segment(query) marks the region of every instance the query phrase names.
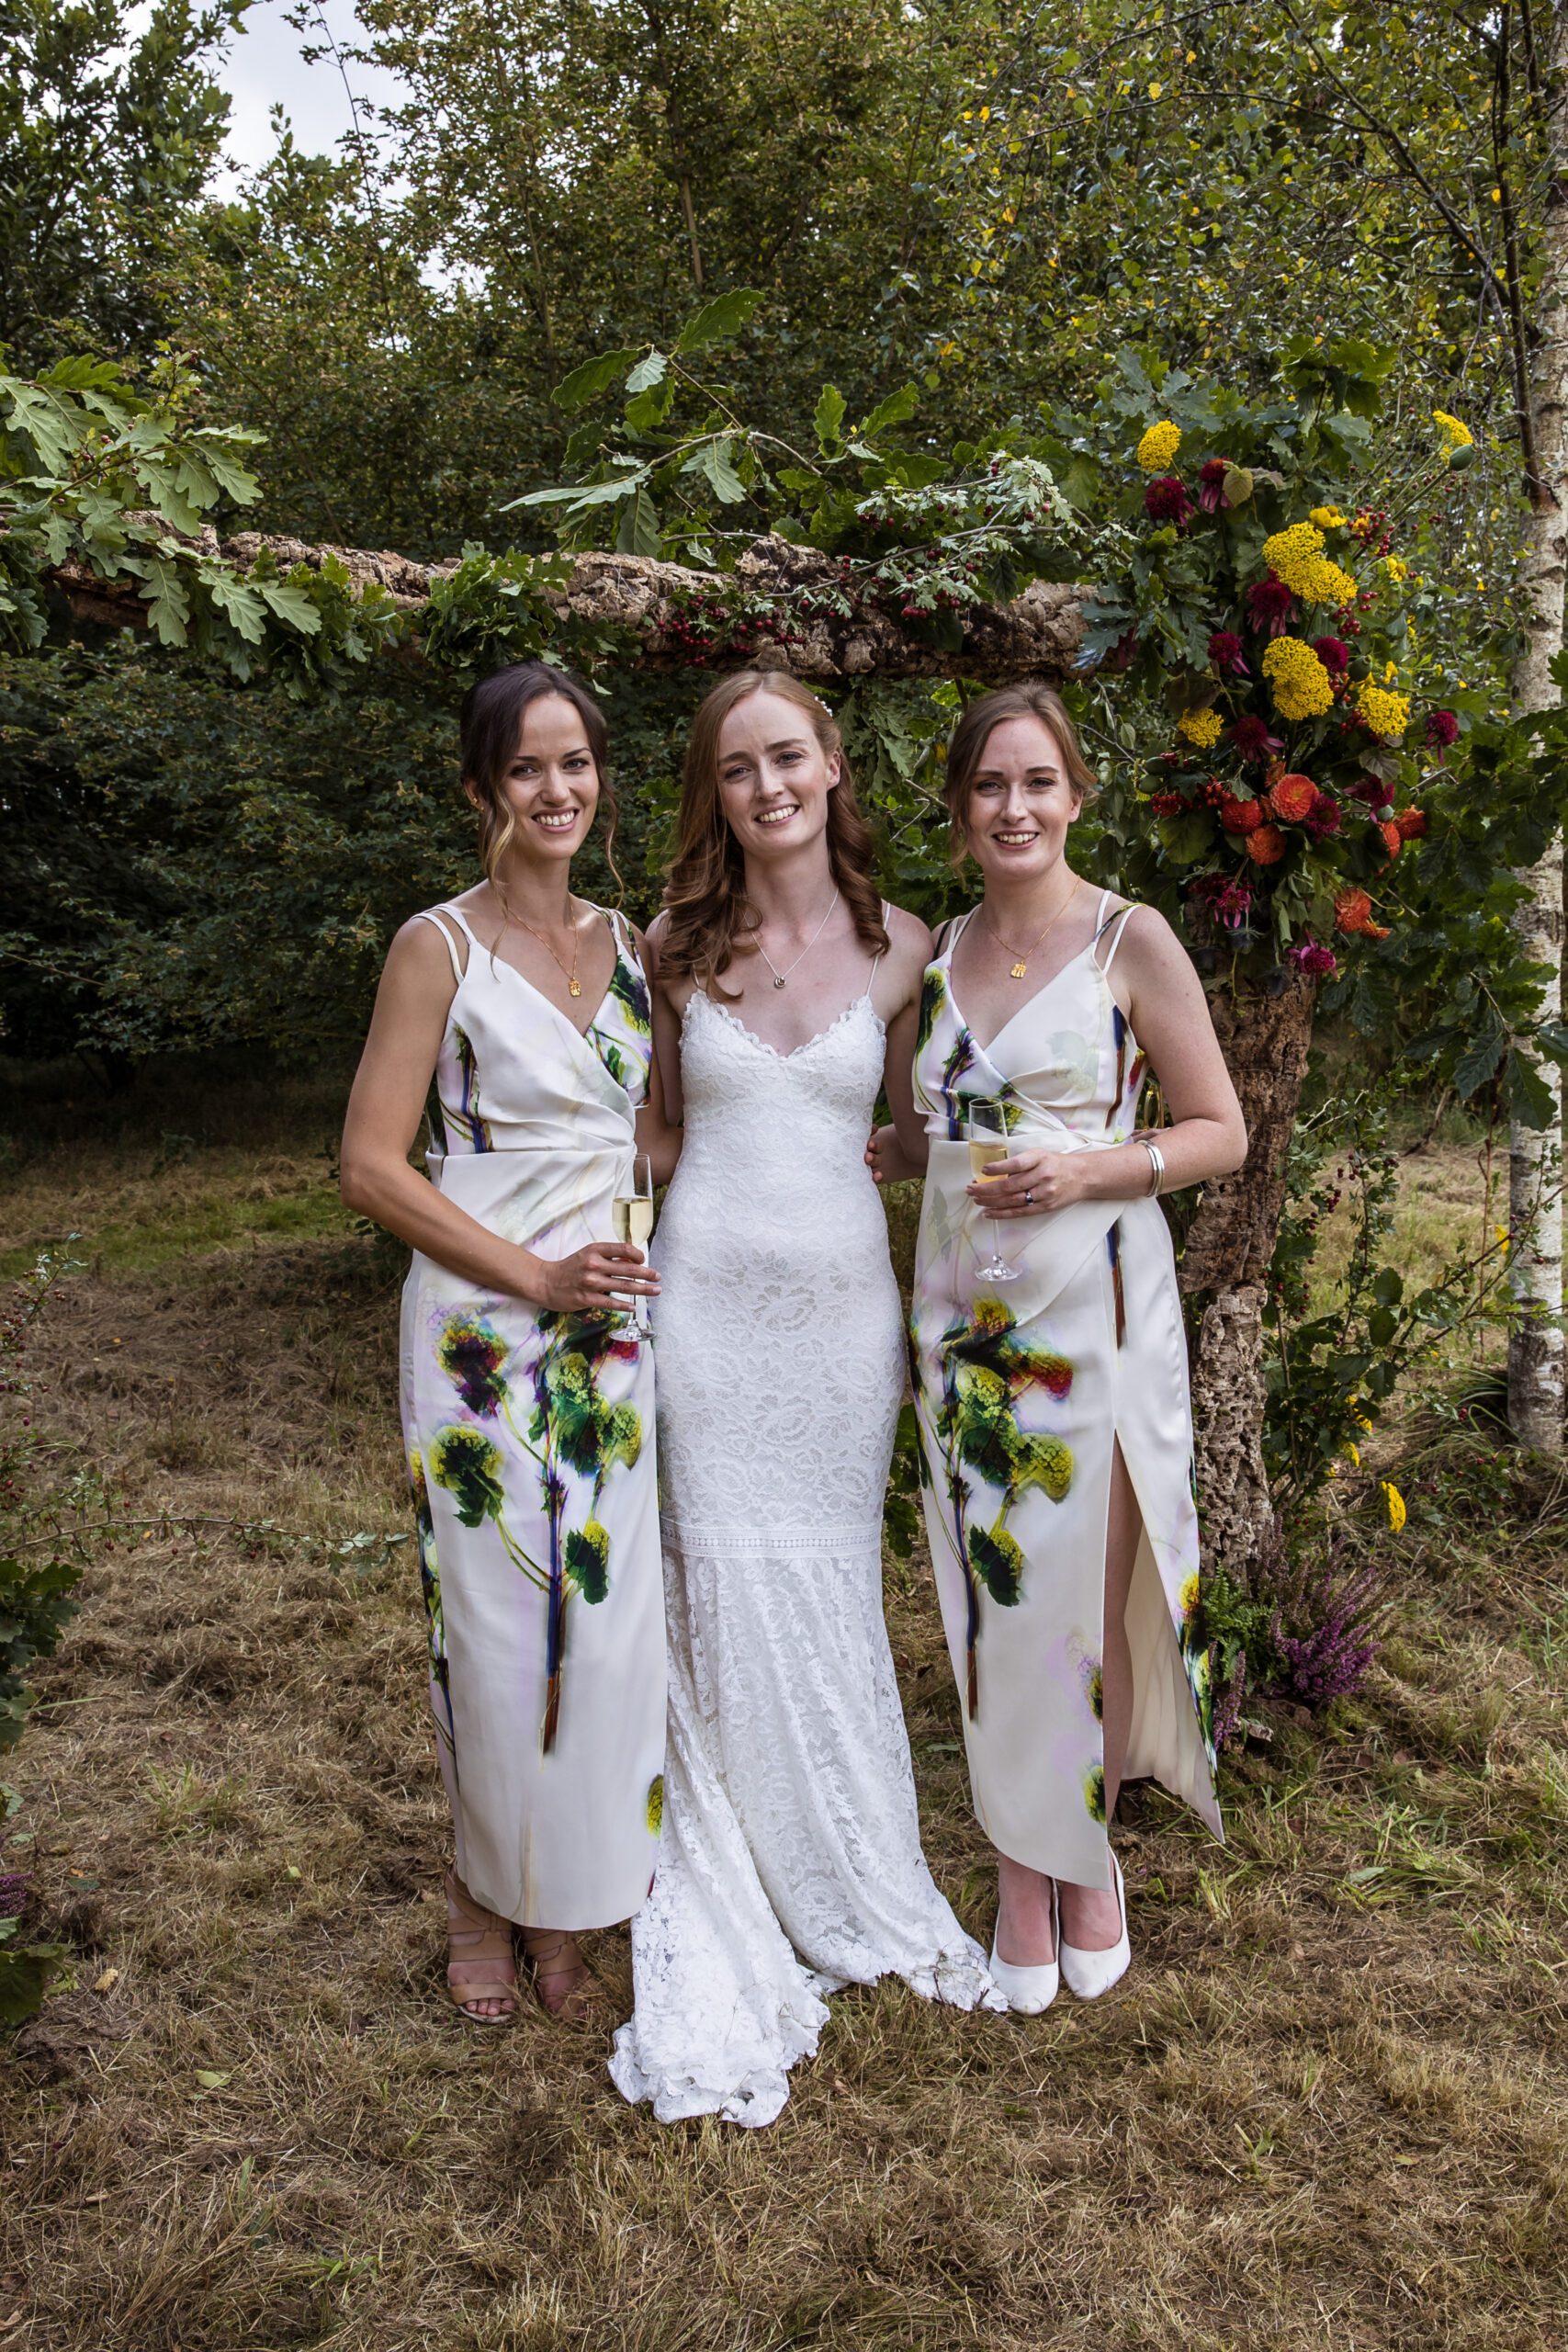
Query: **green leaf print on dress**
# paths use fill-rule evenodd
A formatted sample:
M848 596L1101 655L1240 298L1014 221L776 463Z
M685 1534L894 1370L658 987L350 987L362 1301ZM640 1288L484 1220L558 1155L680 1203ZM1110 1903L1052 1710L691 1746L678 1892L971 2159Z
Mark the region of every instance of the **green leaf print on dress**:
M488 1317L469 1310L447 1316L435 1340L435 1358L474 1420L497 1424L496 1440L472 1423L455 1423L439 1432L431 1449L430 1475L457 1498L458 1520L470 1528L492 1521L513 1566L547 1598L547 1698L541 1748L548 1754L558 1726L568 1586L591 1606L605 1600L611 1581L611 1537L597 1513L606 1479L616 1465L635 1466L643 1443L642 1418L634 1404L605 1399L598 1378L606 1360L637 1359L638 1342L626 1337L619 1316L582 1317L545 1310L536 1319L539 1347L526 1366L533 1408L525 1429L515 1417L507 1344ZM502 1429L534 1467L548 1528L548 1558L536 1561L516 1537L505 1516L505 1467L499 1443ZM581 1524L569 1526L574 1492L581 1503Z
M972 1720L978 1709L979 1590L1000 1607L1019 1604L1026 1564L1022 1551L1005 1523L1019 1497L1036 1487L1059 1503L1070 1489L1074 1467L1071 1450L1059 1437L1021 1427L1018 1408L1024 1397L1038 1390L1059 1401L1070 1392L1074 1367L1056 1352L1032 1346L1020 1336L1016 1319L999 1299L976 1297L970 1314L950 1323L939 1345L942 1385L941 1400L930 1419L943 1457L945 1491L952 1516L951 1543L964 1578L965 1598L966 1708ZM983 1521L975 1508L977 1489L983 1486L998 1499Z

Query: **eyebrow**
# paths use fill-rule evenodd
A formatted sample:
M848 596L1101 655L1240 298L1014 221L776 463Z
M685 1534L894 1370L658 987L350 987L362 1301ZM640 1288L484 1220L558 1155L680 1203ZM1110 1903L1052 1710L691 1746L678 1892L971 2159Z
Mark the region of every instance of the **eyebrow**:
M1024 772L1030 775L1043 775L1060 780L1064 771L1047 763L1032 763ZM975 782L986 777L1000 778L1003 771L994 766L981 766L975 771Z
M539 760L541 753L520 745L513 753L513 763L529 759ZM585 741L570 748L559 756L568 758L589 753L589 747Z

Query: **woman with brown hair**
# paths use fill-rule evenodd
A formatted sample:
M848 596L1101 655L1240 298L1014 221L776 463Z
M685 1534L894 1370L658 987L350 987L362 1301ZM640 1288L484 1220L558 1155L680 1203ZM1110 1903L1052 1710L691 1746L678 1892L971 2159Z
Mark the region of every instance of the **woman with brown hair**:
M869 1155L880 1182L927 1170L912 1318L926 1522L960 1697L976 1815L999 1852L999 1904L991 1972L1013 2008L1032 2014L1055 1996L1059 1973L1085 1999L1108 1990L1130 1960L1122 1879L1106 1836L1122 1776L1156 1776L1218 1832L1207 1665L1198 1603L1198 1544L1186 1354L1169 1234L1155 1196L1238 1168L1247 1147L1240 1112L1191 960L1164 918L1084 882L1066 862L1071 825L1095 786L1064 704L1051 688L1031 683L979 696L962 715L948 749L946 795L957 863L974 856L985 888L980 905L942 933L921 992L914 1083L925 1130L912 1153L904 1128L879 1131ZM1152 1069L1174 1122L1156 1136L1135 1126L1140 1091Z
M447 1875L451 1996L470 2018L491 2023L515 2011L514 1922L547 2008L576 2018L592 2008L574 1933L625 1919L645 1896L654 1862L663 1744L664 1683L650 1353L623 1306L658 1287L637 1248L611 1238L616 1196L629 1197L637 1114L649 1093L651 1015L637 940L621 917L572 897L570 863L602 811L614 825L604 720L593 696L568 673L537 662L514 664L477 683L462 707L463 786L479 817L484 880L457 899L412 918L392 942L349 1109L342 1159L344 1198L412 1247L401 1333L402 1417L428 1617L431 1700L456 1831L456 1870ZM424 1176L408 1164L434 1076L443 1134Z
M627 2098L650 2098L661 2121L710 2111L754 2126L773 2120L787 2098L787 2068L818 2044L827 1990L896 1972L922 1994L968 2007L989 1995L984 1962L932 1883L921 1850L910 1760L881 1606L880 1517L905 1370L902 1317L882 1213L863 1156L880 1086L914 1148L920 1140L908 1087L918 997L930 942L924 924L879 902L870 878L872 846L832 717L817 697L783 673L742 673L714 688L696 717L686 758L679 837L664 911L649 930L656 1045L668 1108L683 1138L654 1249L662 1284L656 1313L671 1704L662 1836L655 1889L632 1927L637 2012L618 2036L613 2075Z

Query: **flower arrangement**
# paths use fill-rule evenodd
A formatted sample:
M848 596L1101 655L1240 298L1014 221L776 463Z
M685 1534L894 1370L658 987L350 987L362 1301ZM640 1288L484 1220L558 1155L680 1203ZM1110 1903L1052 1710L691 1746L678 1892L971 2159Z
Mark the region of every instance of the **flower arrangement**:
M1418 653L1408 614L1423 582L1393 542L1394 514L1345 496L1360 445L1332 420L1259 419L1198 389L1175 415L1133 416L1132 468L1121 441L1126 558L1120 579L1096 592L1084 660L1117 672L1136 668L1161 689L1173 729L1168 749L1154 754L1142 799L1154 839L1132 884L1172 883L1195 947L1222 947L1316 978L1332 978L1349 948L1388 938L1397 910L1393 871L1403 851L1427 835L1430 814L1416 797L1460 731L1452 711L1420 709ZM1438 414L1440 439L1420 483L1427 492L1472 439L1461 420ZM1263 461L1291 448L1299 460L1292 476Z

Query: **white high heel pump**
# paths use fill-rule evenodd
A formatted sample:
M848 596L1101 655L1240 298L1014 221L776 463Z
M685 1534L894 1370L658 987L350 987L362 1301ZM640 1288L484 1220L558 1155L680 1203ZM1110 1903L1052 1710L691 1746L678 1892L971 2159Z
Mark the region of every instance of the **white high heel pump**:
M1124 1886L1119 1863L1112 1851L1111 1859L1122 1920L1122 1930L1118 1941L1109 1949L1080 1950L1057 1941L1060 1973L1076 1997L1091 2001L1107 1992L1129 1968L1131 1957Z
M1055 1957L1051 1962L1030 1966L1003 1962L997 1954L995 1932L988 1970L994 1984L1006 1999L1010 2011L1032 2016L1043 2012L1056 1997L1060 1980L1059 1959ZM1055 1883L1053 1880L1052 1911L1054 1948L1060 1954L1059 1905Z

